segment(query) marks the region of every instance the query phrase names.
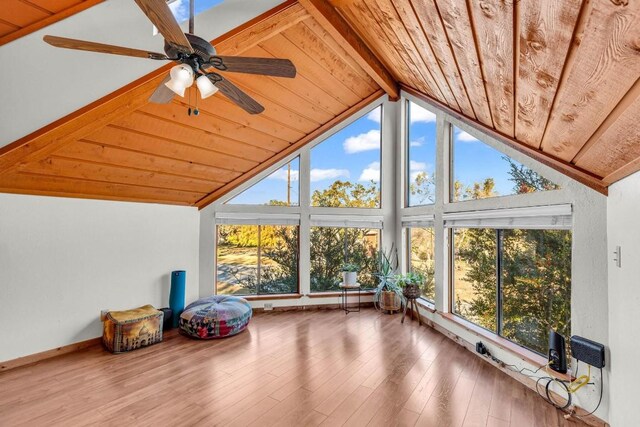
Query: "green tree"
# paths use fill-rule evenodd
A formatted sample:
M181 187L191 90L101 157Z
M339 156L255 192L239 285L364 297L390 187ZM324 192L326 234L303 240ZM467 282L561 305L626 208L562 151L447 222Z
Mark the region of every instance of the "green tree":
M312 195L312 205L324 207L342 207L365 208L375 208L379 206L379 200L380 196L377 184L372 181L367 185L345 181L337 180L328 188L324 190L315 190Z
M433 175L429 175L425 172L419 172L415 177L409 187L409 191L410 195L416 197L412 201L412 205L420 205L434 203L435 201L435 183Z

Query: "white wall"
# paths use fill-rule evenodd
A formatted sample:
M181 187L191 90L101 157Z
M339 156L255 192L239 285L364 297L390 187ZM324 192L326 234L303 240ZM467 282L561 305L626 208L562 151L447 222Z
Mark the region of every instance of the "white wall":
M157 307L168 306L170 271L180 269L187 270L187 303L198 297L198 264L199 214L196 208L133 203L0 194L0 362L100 336L102 332L99 317L101 309L127 309L150 303Z
M637 425L638 397L637 385L640 381L640 371L637 370L640 353L640 220L638 215L640 211L640 172L610 186L609 190L608 207L608 240L610 358L608 362L611 366L610 409L610 424L615 427ZM613 256L616 246L620 246L622 254L620 268L615 265Z

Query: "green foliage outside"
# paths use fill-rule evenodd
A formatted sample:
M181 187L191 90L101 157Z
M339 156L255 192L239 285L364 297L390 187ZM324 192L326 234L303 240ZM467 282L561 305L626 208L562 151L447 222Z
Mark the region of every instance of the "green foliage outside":
M551 327L567 337L570 333L571 259L571 232L564 230L513 230L473 229L456 229L454 238L455 252L454 260L455 300L454 310L462 316L488 329L540 353L546 353L548 342L548 334ZM557 186L535 172L504 157L511 165L510 173L515 192L520 194L557 188ZM471 199L489 197L493 191L493 180L487 179L483 183L459 190ZM502 325L497 325L497 274L501 274L502 286ZM497 272L498 241L502 245L501 272ZM468 284L472 291L464 293L458 290Z

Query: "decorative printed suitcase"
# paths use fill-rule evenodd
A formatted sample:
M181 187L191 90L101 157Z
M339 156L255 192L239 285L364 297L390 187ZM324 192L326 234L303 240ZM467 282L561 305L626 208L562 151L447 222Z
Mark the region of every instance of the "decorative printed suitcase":
M122 311L109 311L106 315L103 324L103 343L108 350L114 353L120 353L151 345L162 341L163 329L163 312L155 309L152 305L146 305L135 309Z

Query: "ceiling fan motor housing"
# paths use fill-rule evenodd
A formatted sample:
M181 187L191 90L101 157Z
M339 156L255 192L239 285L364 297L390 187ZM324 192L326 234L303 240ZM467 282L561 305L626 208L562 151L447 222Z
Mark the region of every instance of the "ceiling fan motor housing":
M186 56L180 48L173 45L172 43L165 41L164 51L169 58L180 58L182 62L190 63L189 59L193 60L196 59L201 64L209 61L211 57L216 55L216 50L209 42L193 34L185 33L186 37L194 50L193 54Z

